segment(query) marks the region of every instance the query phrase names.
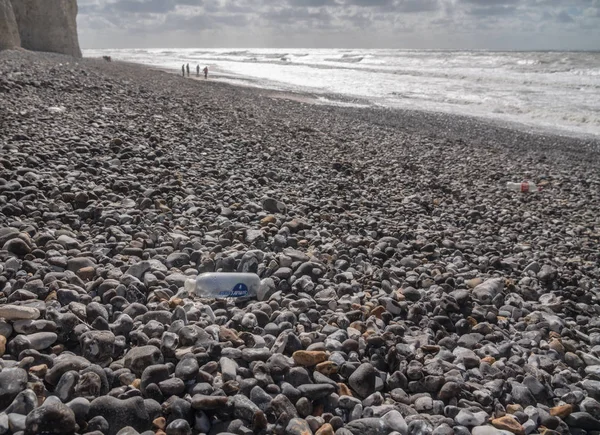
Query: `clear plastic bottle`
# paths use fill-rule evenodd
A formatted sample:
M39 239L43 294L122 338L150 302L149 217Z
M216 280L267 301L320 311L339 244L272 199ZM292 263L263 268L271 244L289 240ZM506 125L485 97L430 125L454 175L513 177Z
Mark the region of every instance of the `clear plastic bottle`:
M528 192L536 192L540 190L540 188L535 184L536 183L524 181L526 182L517 183L511 182L507 182L507 189L512 191L519 192L527 193Z
M235 273L216 272L212 273L205 273L200 275L195 279L188 280L185 284L185 290L189 293L195 293L197 296L205 298L256 298L261 281L257 274L249 273Z

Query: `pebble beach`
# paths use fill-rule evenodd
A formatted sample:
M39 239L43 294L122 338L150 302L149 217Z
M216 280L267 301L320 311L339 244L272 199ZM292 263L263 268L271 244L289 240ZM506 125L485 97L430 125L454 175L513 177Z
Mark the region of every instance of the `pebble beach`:
M469 118L422 112L310 104L310 96L289 98L267 91L184 77L132 64L20 51L0 52L0 434L100 434L483 435L599 435L600 431L600 141L526 132ZM203 272L255 272L262 279L257 301L207 300L184 292L184 282ZM525 194L506 190L506 182L534 181L542 191Z

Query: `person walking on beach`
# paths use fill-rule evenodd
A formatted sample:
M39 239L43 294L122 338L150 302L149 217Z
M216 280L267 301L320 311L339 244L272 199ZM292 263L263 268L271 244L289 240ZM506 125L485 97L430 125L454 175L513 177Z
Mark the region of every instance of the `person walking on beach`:
M205 78L206 79L207 79L208 73L208 66L205 66L205 68L203 70Z
M200 75L200 68L198 63L196 70L197 72L197 77L201 76Z
M189 78L190 74L189 62L186 67L187 71L187 75Z
M182 65L182 76L185 77L185 65Z

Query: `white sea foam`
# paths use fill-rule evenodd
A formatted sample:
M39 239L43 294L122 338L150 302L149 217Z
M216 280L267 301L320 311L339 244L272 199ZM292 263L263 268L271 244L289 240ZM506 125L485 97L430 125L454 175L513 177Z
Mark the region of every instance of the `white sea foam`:
M207 65L222 80L241 83L243 79L250 79L253 86L298 92L307 91L313 94L336 94L363 99L382 106L437 111L489 118L512 122L538 129L547 129L575 135L600 135L600 52L502 52L468 51L401 50L263 49L197 49L84 50L84 55L95 57L109 54L112 58L172 69L179 72L182 63Z

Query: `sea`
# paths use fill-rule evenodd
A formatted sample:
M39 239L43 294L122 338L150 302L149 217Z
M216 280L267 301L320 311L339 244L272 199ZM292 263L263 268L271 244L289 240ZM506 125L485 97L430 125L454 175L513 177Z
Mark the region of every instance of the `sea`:
M182 64L189 64L193 74L197 65L209 67L210 78L235 84L296 93L311 93L322 104L369 106L429 111L470 116L511 124L523 130L592 138L600 138L600 52L546 51L521 52L377 49L103 49L83 51L86 57L110 56L114 59L144 64L180 73Z

